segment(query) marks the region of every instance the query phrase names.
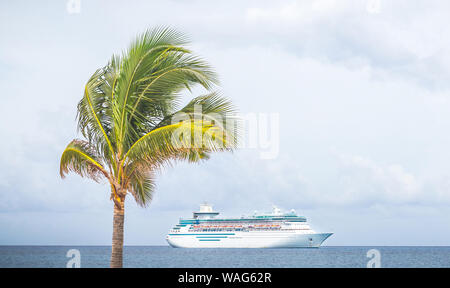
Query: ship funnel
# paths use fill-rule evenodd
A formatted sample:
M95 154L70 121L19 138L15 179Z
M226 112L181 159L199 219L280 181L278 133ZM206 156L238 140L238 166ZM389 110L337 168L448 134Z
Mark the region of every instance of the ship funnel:
M200 212L213 212L212 206L209 204L205 202L206 203L201 204L200 207Z

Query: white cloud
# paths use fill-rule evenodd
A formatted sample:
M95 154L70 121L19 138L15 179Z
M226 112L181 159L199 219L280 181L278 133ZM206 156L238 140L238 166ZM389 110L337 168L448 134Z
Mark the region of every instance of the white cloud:
M272 24L300 24L319 20L330 14L339 12L346 4L342 5L343 1L327 0L317 0L313 1L296 1L274 2L270 2L270 4L265 7L260 7L262 6L248 8L246 12L246 19L251 22L257 22L259 23L268 22Z
M291 52L303 57L311 57L338 63L353 65L358 62L371 65L375 73L387 75L385 77L399 77L431 89L449 89L448 81L442 75L450 75L450 63L447 58L450 51L450 40L443 33L450 11L448 3L433 2L428 6L414 5L409 1L387 1L369 0L365 1L300 1L278 2L247 9L246 19L254 34L249 40L268 43L272 40Z
M385 166L377 165L371 160L360 156L350 155L346 155L340 154L339 158L343 165L346 172L342 173L346 183L340 188L345 189L344 193L350 191L348 200L358 202L372 198L372 201L386 203L407 203L419 201L421 197L421 192L426 193L422 189L421 185L414 175L405 171L401 165L397 164L390 164Z

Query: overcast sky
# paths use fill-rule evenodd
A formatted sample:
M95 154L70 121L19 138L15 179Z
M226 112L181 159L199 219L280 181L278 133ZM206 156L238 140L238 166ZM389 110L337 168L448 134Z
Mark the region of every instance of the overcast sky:
M216 154L208 162L192 165L180 164L159 173L154 201L147 210L139 207L127 198L125 236L125 245L166 245L165 235L180 217L190 217L201 201L208 201L225 216L238 216L259 211L270 211L273 204L285 209L295 209L307 218L315 230L336 233L324 244L329 245L450 245L450 6L449 1L341 1L324 0L310 1L107 1L81 0L79 8L62 1L0 1L0 151L0 244L91 245L111 245L112 207L108 185L100 185L72 174L63 181L59 176L59 158L66 145L76 136L76 105L82 96L84 84L96 69L106 64L112 54L122 52L137 34L157 25L169 25L190 35L193 50L213 65L220 76L222 93L232 99L242 113L274 113L279 116L279 153L271 159L262 159L261 152L266 148L240 150L230 154Z

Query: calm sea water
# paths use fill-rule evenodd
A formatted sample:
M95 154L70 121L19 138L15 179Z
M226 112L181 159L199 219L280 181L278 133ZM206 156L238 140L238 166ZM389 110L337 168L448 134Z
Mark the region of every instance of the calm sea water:
M177 249L166 246L126 246L124 250L124 267L183 267L256 267L263 268L268 267L365 267L370 259L366 255L368 250L373 249L379 250L381 257L381 267L450 267L450 247L337 247L324 246L317 249ZM106 246L0 246L0 267L66 267L66 263L70 260L66 256L68 249L79 249L81 257L81 267L109 267L110 247Z

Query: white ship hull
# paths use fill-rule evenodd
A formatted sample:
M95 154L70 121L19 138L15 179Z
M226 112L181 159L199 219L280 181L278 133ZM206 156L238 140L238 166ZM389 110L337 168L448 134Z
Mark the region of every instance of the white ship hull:
M172 247L181 248L308 248L319 247L333 233L305 233L278 231L263 232L257 231L250 231L246 232L220 233L189 233L176 235L170 233L167 237L167 241Z

